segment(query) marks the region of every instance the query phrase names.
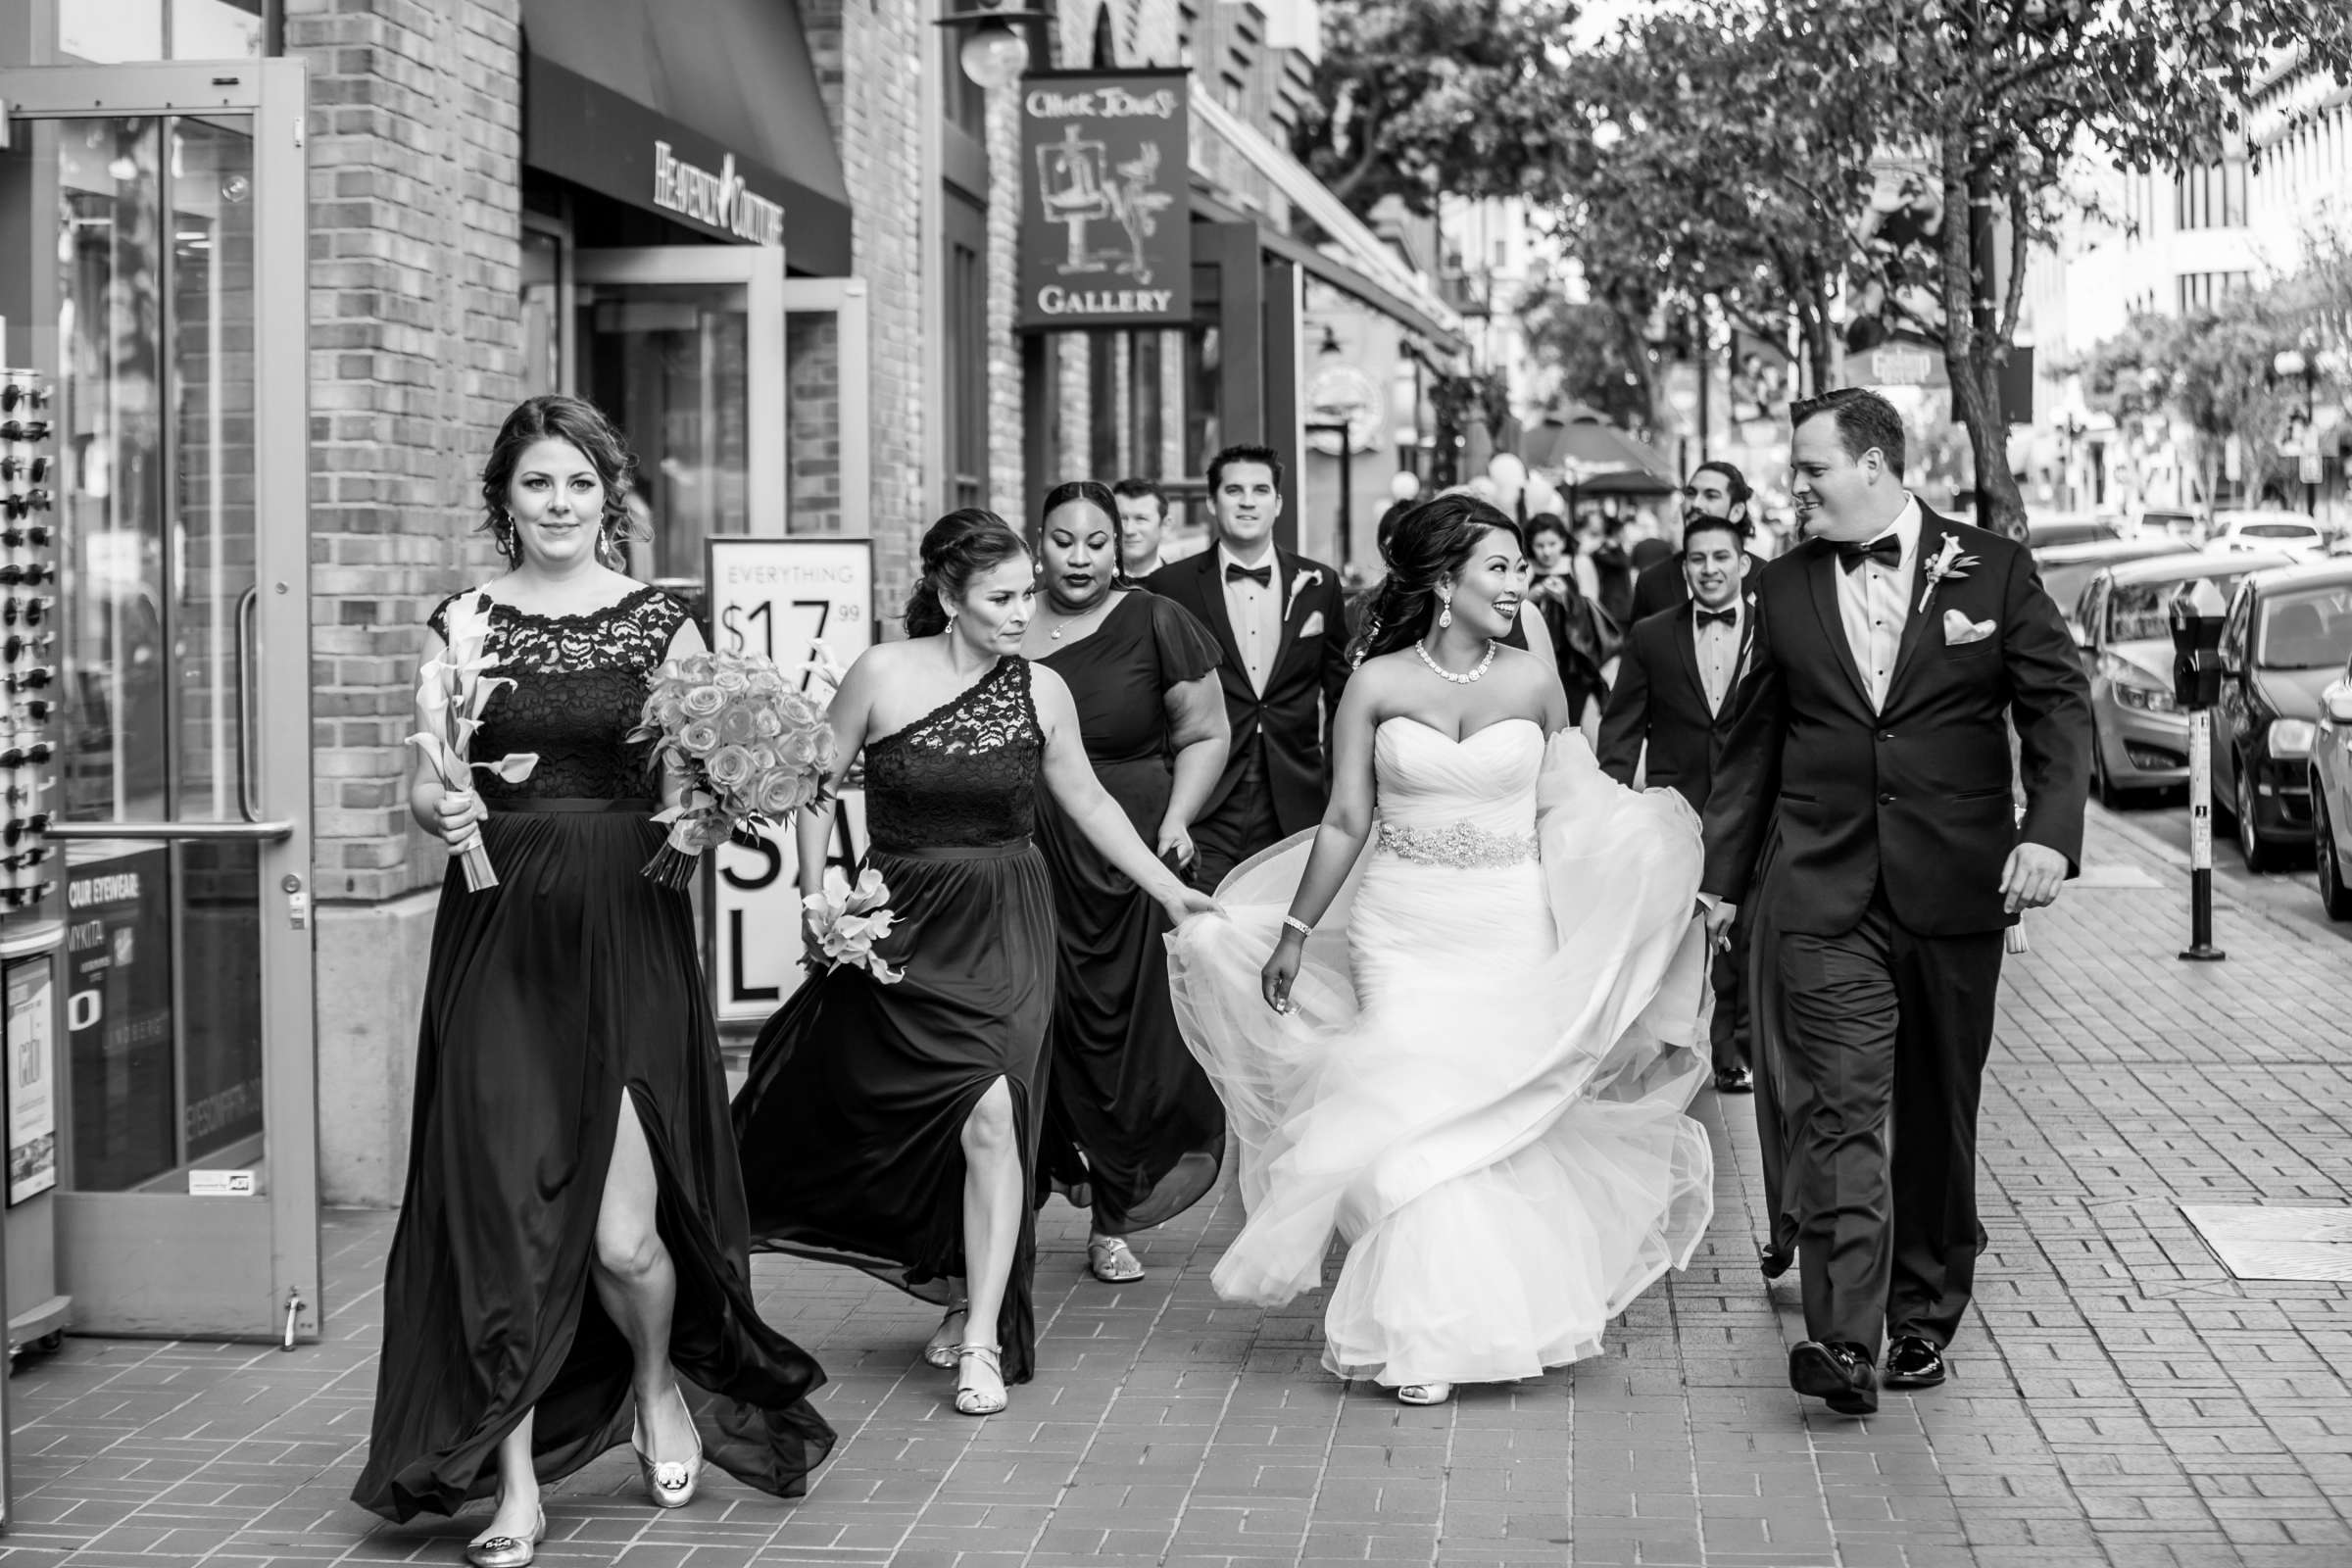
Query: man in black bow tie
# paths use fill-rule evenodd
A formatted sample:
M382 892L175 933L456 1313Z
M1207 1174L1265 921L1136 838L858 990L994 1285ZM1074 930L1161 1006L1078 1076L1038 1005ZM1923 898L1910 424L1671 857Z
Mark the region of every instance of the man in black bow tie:
M2050 904L2079 861L2091 734L2086 682L2073 642L2021 544L1928 513L1903 487L1904 434L1896 411L1875 393L1845 388L1793 407L1792 492L1807 540L1757 574L1749 668L1731 707L1705 817L1706 863L1701 896L1711 929L1729 928L1737 906L1754 905L1758 974L1777 983L1776 1056L1783 1114L1759 1134L1783 1142L1783 1203L1793 1214L1808 1338L1790 1353L1791 1386L1847 1414L1876 1410L1882 1335L1888 1387L1928 1387L1944 1381L1943 1353L1967 1311L1983 1239L1975 1200L1975 1138L1982 1075L1990 1047L2005 931L2021 910ZM2013 803L2011 725L2026 798L2021 820ZM1749 888L1770 824L1777 840L1760 885Z
M1678 790L1696 811L1705 809L1715 764L1719 722L1740 666L1746 629L1742 586L1747 571L1746 525L1721 516L1695 515L1687 524L1681 561L1691 596L1682 604L1636 621L1627 637L1600 726L1596 751L1601 769L1629 787L1646 749L1645 783ZM1736 921L1715 954L1712 969L1715 1004L1710 1027L1716 1088L1725 1093L1745 1093L1752 1089L1742 973L1747 922Z
M1214 549L1158 569L1145 584L1196 613L1217 637L1226 655L1220 672L1232 738L1227 765L1205 811L1193 823L1196 884L1211 890L1243 859L1319 821L1327 801L1325 730L1348 676L1344 597L1336 570L1276 547L1272 533L1281 509L1282 463L1269 447L1239 444L1222 450L1210 463L1207 477L1218 541Z

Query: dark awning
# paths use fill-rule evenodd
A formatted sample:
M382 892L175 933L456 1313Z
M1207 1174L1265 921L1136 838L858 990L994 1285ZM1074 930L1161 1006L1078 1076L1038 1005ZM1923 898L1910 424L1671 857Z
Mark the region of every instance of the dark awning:
M773 233L771 203L782 209L781 238L796 271L845 275L850 270L850 204L839 154L795 5L774 0L603 0L590 7L571 0L522 0L525 40L525 163L535 169L651 210L718 240L760 240Z

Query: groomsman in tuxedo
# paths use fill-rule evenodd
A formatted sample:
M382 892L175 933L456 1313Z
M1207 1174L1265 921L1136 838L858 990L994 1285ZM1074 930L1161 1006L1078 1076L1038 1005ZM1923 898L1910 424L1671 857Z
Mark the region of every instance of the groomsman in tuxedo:
M1597 756L1601 769L1630 787L1646 749L1645 783L1678 790L1696 811L1706 808L1716 760L1719 718L1736 682L1751 622L1744 612L1743 583L1747 572L1746 525L1723 516L1700 515L1687 524L1680 563L1691 596L1683 604L1636 621L1626 638L1599 730ZM1716 1088L1723 1093L1748 1093L1752 1088L1744 986L1746 921L1736 921L1713 960L1712 1054Z
M1740 525L1743 541L1753 535L1751 492L1740 467L1720 460L1705 462L1692 471L1685 491L1685 539L1692 525L1703 519L1726 519ZM1635 580L1632 613L1636 621L1689 602L1691 590L1680 554L1642 568ZM1763 563L1751 553L1744 555L1749 572L1759 568Z
M1808 1337L1790 1354L1791 1387L1850 1415L1877 1409L1882 1335L1886 1387L1935 1386L1971 1298L1982 1236L1976 1205L1976 1125L2007 928L2022 910L2050 904L2079 865L2091 729L2086 684L2073 642L2022 544L1931 514L1903 488L1904 431L1892 406L1869 391L1842 389L1793 406L1792 492L1807 540L1755 576L1751 660L1728 717L1705 818L1706 863L1701 896L1711 931L1727 929L1743 903L1775 937L1770 962L1781 993L1779 1065L1785 1103L1786 1201L1794 1219ZM1748 886L1770 822L1779 842L1763 884ZM2025 796L2021 819L2012 791L2012 724Z
M1237 444L1212 459L1207 476L1218 543L1208 551L1158 569L1144 584L1197 614L1218 638L1225 656L1220 672L1232 738L1227 766L1205 811L1193 824L1196 882L1212 890L1241 860L1319 821L1328 800L1325 729L1348 675L1343 593L1335 569L1275 546L1272 531L1281 508L1282 464L1271 448Z
M1110 487L1118 510L1120 569L1123 575L1140 583L1167 563L1164 554L1164 534L1168 512L1166 496L1152 479L1127 476Z

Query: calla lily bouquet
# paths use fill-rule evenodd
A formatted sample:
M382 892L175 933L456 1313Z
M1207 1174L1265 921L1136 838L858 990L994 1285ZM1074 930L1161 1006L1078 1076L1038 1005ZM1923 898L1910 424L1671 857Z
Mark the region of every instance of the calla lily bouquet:
M668 839L644 869L644 876L677 890L686 887L699 855L750 824L782 825L797 811L821 798L837 757L836 739L820 706L791 685L772 661L755 654L704 653L663 664L654 678L632 740L652 743L655 761L683 777L686 788L681 803L657 814L653 820L669 825Z
M888 906L890 891L878 871L870 867L863 870L854 888L839 867L828 867L821 892L805 896L803 903L809 915L811 933L830 969L846 964L865 969L878 984L895 984L905 976L874 952L874 944L888 936L898 917ZM813 953L808 960L811 970L819 966Z
M454 599L443 614L448 637L444 651L424 662L419 671L417 706L428 726L407 739L420 750L448 792L471 792L474 769L486 771L511 784L530 776L540 759L536 753L514 753L493 760L471 761L469 749L490 697L514 681L487 673L494 662L485 650L490 628L490 600L478 593ZM449 851L463 867L469 892L499 884L477 827Z

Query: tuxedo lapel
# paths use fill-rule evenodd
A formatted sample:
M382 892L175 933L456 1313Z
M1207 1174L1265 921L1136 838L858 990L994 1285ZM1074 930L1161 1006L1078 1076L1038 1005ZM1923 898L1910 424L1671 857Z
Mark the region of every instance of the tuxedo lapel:
M1247 685L1247 665L1242 656L1226 602L1219 553L1213 544L1199 557L1198 579L1199 609L1202 618L1219 642L1230 668L1241 673Z
M1805 565L1807 584L1823 634L1866 711L1872 711L1868 690L1848 639L1838 605L1837 573L1841 569L1835 550L1819 546Z
M1709 713L1704 678L1696 658L1695 643L1695 615L1694 601L1686 599L1675 615L1673 634L1677 649L1679 665L1683 669L1688 686L1694 699L1697 710Z
M1275 654L1267 668L1267 684L1271 686L1273 676L1288 658L1296 638L1291 613L1293 585L1299 573L1299 558L1276 547L1277 571L1274 585L1277 591L1278 638Z
M1936 559L1949 534L1942 519L1923 508L1918 549L1907 591L1906 615L1893 669L1888 677L1886 708L1891 708L1922 640L1935 609L1932 601L1924 612L1920 604L1926 588L1928 564Z

